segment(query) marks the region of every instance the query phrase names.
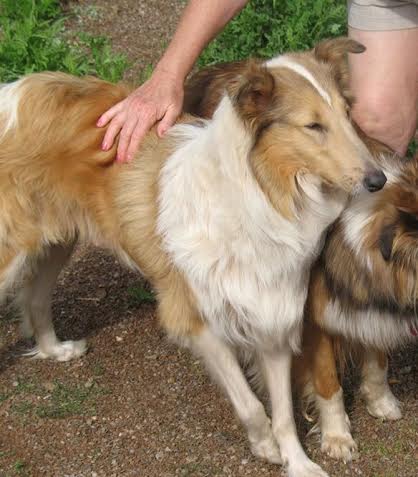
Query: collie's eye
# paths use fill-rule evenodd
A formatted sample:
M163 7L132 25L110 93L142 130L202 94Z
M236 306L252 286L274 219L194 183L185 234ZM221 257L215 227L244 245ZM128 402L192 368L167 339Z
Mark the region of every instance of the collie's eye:
M325 127L319 123L315 122L313 122L304 126L305 128L316 131L321 132L323 132L325 129Z

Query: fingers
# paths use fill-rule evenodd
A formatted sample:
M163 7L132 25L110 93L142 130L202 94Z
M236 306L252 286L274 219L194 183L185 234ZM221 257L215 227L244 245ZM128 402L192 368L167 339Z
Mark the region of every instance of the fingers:
M133 159L134 155L138 149L139 145L146 135L149 130L153 125L155 121L151 121L145 122L138 121L137 125L130 138L130 140L126 154L126 159L129 163ZM118 155L119 158L119 152Z
M110 149L113 145L115 138L119 132L122 127L124 120L123 110L126 104L126 100L123 100L115 105L107 111L100 117L96 123L97 127L103 127L111 121L109 126L105 134L104 138L102 142L102 150L106 151Z
M111 120L123 109L124 105L126 102L126 100L123 100L111 107L111 108L101 115L96 124L99 128L104 126Z
M174 107L170 107L172 108L169 108L164 116L161 120L157 128L157 132L159 136L160 137L161 137L166 133L169 128L173 126L181 111L181 108Z
M121 130L121 135L118 147L117 158L117 162L127 162L131 161L141 141L149 130L155 123L157 119L157 113L155 107L152 105L145 103L139 98L138 98L132 102L127 115L127 119Z

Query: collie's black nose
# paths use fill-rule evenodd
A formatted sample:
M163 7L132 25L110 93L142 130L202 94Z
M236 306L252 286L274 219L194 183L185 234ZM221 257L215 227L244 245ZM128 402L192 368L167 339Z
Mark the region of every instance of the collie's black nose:
M387 180L385 174L380 170L376 169L366 174L365 179L364 177L363 183L364 187L370 192L375 192L381 190L384 186Z

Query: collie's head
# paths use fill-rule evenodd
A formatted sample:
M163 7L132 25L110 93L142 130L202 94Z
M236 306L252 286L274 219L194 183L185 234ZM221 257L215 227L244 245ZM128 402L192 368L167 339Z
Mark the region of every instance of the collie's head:
M325 192L343 191L349 193L360 183L373 192L382 188L386 181L385 175L373 165L372 157L350 122L350 109L352 102L348 87L347 53L361 53L365 48L355 41L344 38L325 41L309 52L279 56L264 63L252 60L215 66L201 71L190 80L186 88L185 109L193 114L211 118L225 92L229 95L236 110L253 136L251 161L254 174L264 190L268 189L268 195L273 196L287 187L297 190L301 182L308 176L317 179Z

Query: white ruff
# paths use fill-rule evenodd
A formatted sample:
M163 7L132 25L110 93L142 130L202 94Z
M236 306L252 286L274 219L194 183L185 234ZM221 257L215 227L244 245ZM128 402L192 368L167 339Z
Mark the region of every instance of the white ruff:
M418 341L411 331L411 326L418 330L418 318L414 316L398 318L391 314L372 310L359 311L351 310L348 314L342 310L338 300L329 303L326 308L324 315L326 329L330 332L339 334L351 340L362 343L363 345L383 349L390 350L413 341Z
M161 173L160 184L158 230L163 237L164 247L176 265L185 275L197 298L202 314L218 335L234 344L272 346L289 342L294 349L298 348L300 329L307 290L310 267L319 250L324 229L340 215L346 198L333 201L321 194L315 177L308 176L299 178L299 184L304 194L304 213L292 222L285 219L274 209L261 190L252 173L248 158L252 145L252 139L237 116L229 99L224 97L211 122L207 122L204 128L190 125L180 125L173 128L170 133L183 140L183 145L169 157Z
M21 87L25 79L19 80L9 84L0 85L0 117L3 123L0 123L0 138L4 136L8 131L16 126L18 115L18 107L21 96L22 96Z
M266 66L270 68L284 67L290 69L303 77L311 83L319 93L324 100L331 106L331 98L329 94L324 89L309 71L302 65L293 60L286 56L279 56L266 62Z

